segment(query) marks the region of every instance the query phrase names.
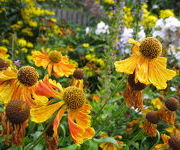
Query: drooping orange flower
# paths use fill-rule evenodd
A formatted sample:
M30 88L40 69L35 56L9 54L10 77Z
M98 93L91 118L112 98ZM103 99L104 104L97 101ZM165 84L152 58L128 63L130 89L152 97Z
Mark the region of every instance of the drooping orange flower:
M31 120L35 122L39 123L43 122L47 120L56 112L57 112L56 116L53 122L53 137L56 138L58 137L58 130L59 124L64 113L65 113L66 110L68 114L68 124L71 136L71 137L75 143L80 144L86 139L89 139L93 137L95 133L94 129L91 127L91 123L90 120L91 116L89 115L91 108L92 107L88 104L86 102L85 93L84 95L83 89L73 86L68 87L64 89L57 83L53 82L49 82L49 80L47 76L46 76L43 81L40 81L36 92L40 95L57 98L58 99L62 99L62 100L56 103L50 104L46 106L37 107L31 109ZM59 92L56 91L59 90Z
M2 131L1 136L2 134L5 139L5 143L8 145L23 145L23 139L25 135L26 129L26 128L28 125L28 119L30 115L30 108L26 102L21 100L13 100L9 102L5 108L5 112L1 113L1 117L0 122L3 128Z
M27 102L29 106L33 106L37 104L42 104L46 102L47 102L48 99L44 97L42 97L39 99L43 101L39 101L33 100L39 97L38 96L35 92L35 87L38 82L38 74L36 70L33 67L29 66L25 66L23 67L22 67L18 70L10 68L7 69L0 72L0 104L5 104L5 105L12 100L17 100L15 99L23 100Z
M128 79L125 90L123 94L125 99L125 101L128 106L132 106L136 109L137 108L140 110L142 110L143 106L143 102L142 95L143 89L146 87L145 84L140 83L139 80L136 84L135 81L135 74L130 74L128 78Z
M49 75L51 75L53 71L54 72L54 76L57 77L61 77L65 76L67 77L72 74L73 74L74 71L76 66L75 64L70 64L67 56L62 56L61 52L59 52L55 50L53 50L48 53L44 51L40 52L41 51L32 51L32 58L35 63L35 65L39 67L41 66L45 69L47 69Z
M73 77L70 83L70 86L75 86L79 88L83 89L83 82L84 74L83 69L76 69L73 74Z
M159 115L161 119L162 120L170 124L174 124L176 117L176 110L178 110L179 104L179 100L175 99L177 98L171 97L165 100L165 104L163 105L162 105L161 109L158 110Z
M147 85L152 84L159 89L165 89L167 86L166 82L168 81L166 80L171 80L176 74L176 72L168 69L167 70L166 65L167 59L164 57L160 57L162 53L162 45L157 39L152 37L148 37L141 42L137 42L133 40L128 41L133 44L135 45L132 48L132 56L124 60L114 62L115 66L117 72L123 72L121 73L131 74L135 73L135 80L136 84L139 80L139 82Z
M157 131L157 124L159 120L159 114L156 112L151 111L153 112L148 112L146 115L146 119L143 125L144 130L146 134L152 136L156 136L157 132L156 129Z

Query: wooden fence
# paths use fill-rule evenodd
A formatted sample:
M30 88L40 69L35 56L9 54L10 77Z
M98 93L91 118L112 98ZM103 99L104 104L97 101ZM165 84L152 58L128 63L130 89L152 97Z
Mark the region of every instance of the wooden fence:
M63 20L67 22L68 23L70 23L82 25L88 25L89 19L88 15L87 14L83 12L70 10L58 9L53 9L54 13L55 12L57 20Z

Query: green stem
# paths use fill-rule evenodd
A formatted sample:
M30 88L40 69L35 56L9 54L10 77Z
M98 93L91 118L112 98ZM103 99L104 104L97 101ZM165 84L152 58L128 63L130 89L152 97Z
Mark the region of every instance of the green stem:
M101 108L97 113L97 114L94 118L95 121L99 115L99 113L100 115L104 107L108 104L109 100L109 98L110 100L112 96L113 97L118 91L122 84L125 79L126 76L123 76L122 79L121 79L116 87L115 91L114 89L114 92L111 93L111 94L107 99Z
M120 108L121 111L118 113L118 116L121 116L123 114L125 114L123 113L127 110L128 106L127 108L126 105L123 101L122 103L119 108ZM103 128L101 128L97 131L95 136L97 136L99 132L105 129L105 128L109 128L112 124L113 123L114 125L114 122L111 122L107 127ZM111 119L112 118L115 118L117 116L112 115Z
M45 133L51 125L56 116L59 111L59 108L58 111L57 110L52 119L53 120L50 120L48 124L41 134L40 136L39 134L39 136L34 143L31 143L33 144L29 146L25 149L28 150L33 150L33 149L40 141Z
M157 134L157 138L156 142L150 149L150 150L154 150L152 149L159 143L160 139L160 134L158 130L156 130Z

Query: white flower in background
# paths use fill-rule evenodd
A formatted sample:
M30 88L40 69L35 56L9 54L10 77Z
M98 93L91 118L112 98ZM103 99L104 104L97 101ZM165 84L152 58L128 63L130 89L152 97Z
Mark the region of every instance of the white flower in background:
M87 35L90 31L90 28L88 27L86 27L85 31Z
M144 33L144 28L142 26L140 29L140 32L138 32L138 38L140 41L144 39L146 36L145 31Z
M170 87L171 92L172 91L176 91L176 88L172 87Z
M180 66L180 46L179 48L174 46L175 45L169 45L169 47L168 51L167 51L169 55L173 55L177 61L177 65L178 63Z
M102 34L109 33L109 26L107 25L102 21L101 22L97 24L97 29L96 27L95 33L98 35L102 33Z
M168 30L172 30L170 31L176 32L180 26L180 22L177 18L173 17L168 17L170 18L165 19L165 24L164 28Z
M180 47L180 22L177 18L173 17L171 17L164 19L160 19L156 22L155 29L153 33L153 37L158 37L162 38L162 39L164 43L164 44L168 45L170 44L176 47Z
M124 43L125 43L131 38L133 38L133 29L131 28L127 28L125 27L122 34L121 33L120 39L121 37L120 41Z

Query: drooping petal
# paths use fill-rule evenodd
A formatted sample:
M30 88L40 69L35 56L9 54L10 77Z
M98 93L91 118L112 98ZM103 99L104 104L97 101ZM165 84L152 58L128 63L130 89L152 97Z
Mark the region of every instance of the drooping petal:
M55 76L60 77L64 76L69 77L67 76L72 75L75 69L75 64L71 64L65 63L61 61L62 62L58 62L60 63L54 65L54 70Z
M60 102L53 104L45 106L41 106L32 108L30 112L31 116L31 120L38 123L43 122L47 120L52 116L54 112L58 110L64 103L64 101L60 101Z
M94 128L90 127L86 129L83 136L85 139L90 139L95 135L95 131Z
M117 72L120 72L128 74L133 74L134 71L138 60L140 58L137 56L132 56L124 60L118 61L117 60L114 64Z
M50 62L48 58L49 57L47 53L43 51L42 52L38 51L32 51L32 60L36 63L34 64L39 67L42 66L45 70Z
M48 75L50 76L52 72L53 66L54 65L50 64L48 66Z
M59 111L56 116L53 122L53 127L54 135L53 133L54 138L56 136L58 136L58 128L62 117L66 109L66 106L63 106Z
M167 83L166 83L167 81L172 79L176 74L176 72L172 70L167 69L166 66L165 61L166 63L166 58L164 58L160 57L155 60L150 62L149 65L149 81L155 86L159 89L165 89L167 87Z
M148 79L149 73L149 60L148 59L140 58L137 64L136 71L135 69L136 77L138 80L138 81L147 85L147 84L151 84L150 83Z
M15 79L17 79L17 71L10 68L10 67L6 70L4 70L0 72L0 84L5 81Z
M83 142L83 137L82 136L84 132L84 129L76 123L73 121L72 113L70 110L68 113L68 123L71 136L73 140L76 144L82 144Z

